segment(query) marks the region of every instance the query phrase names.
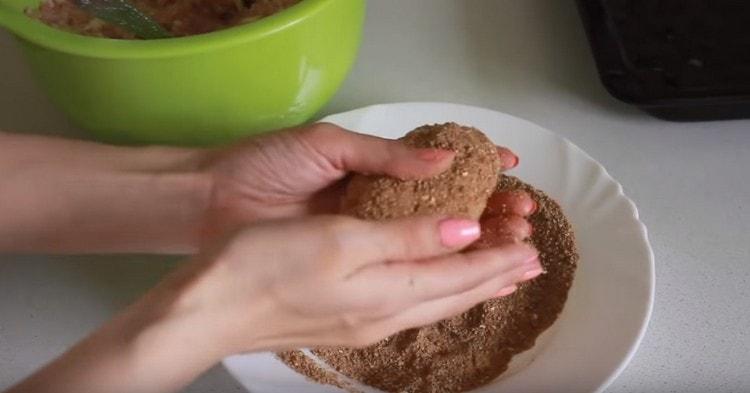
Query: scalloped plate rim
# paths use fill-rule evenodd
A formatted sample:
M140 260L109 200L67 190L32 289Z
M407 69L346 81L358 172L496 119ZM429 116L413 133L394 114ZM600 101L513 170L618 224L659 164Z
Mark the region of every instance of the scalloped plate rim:
M626 201L632 218L637 225L640 239L646 247L648 259L646 277L648 284L647 304L639 329L627 352L622 357L618 364L593 392L598 393L603 391L618 377L631 361L644 338L653 312L655 289L655 257L648 238L648 229L640 219L640 215L636 205L625 193L622 185L616 180L612 176L603 165L578 146L567 139L541 126L520 117L486 108L462 104L424 101L416 102L401 102L377 104L367 106L326 116L319 121L337 124L359 121L368 113L377 110L386 110L393 107L404 106L420 107L420 109L428 108L433 111L439 108L449 108L467 111L482 112L491 115L501 115L515 120L562 143L600 171L603 178L616 186L617 197ZM241 358L247 355L239 355L225 358L222 363L232 376L249 391L250 388L242 383L241 370L232 365L234 358Z

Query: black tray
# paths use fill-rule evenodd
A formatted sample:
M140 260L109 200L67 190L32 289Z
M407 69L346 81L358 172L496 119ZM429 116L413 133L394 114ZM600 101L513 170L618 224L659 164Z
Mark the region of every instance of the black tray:
M659 118L681 121L750 118L750 0L577 0L578 7L602 82L611 95L627 103L635 105Z

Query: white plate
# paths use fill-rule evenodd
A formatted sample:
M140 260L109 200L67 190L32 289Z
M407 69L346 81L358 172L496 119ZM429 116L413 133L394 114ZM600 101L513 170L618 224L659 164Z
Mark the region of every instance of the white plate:
M572 143L532 123L503 113L463 105L431 103L404 103L373 106L328 117L324 120L355 130L390 138L400 137L407 131L424 124L452 121L478 127L498 144L511 148L522 158L520 166L510 173L539 188L558 201L573 225L581 258L574 283L564 310L557 322L542 336L533 349L519 356L520 360L511 365L511 372L479 390L483 392L600 392L616 378L632 357L643 336L652 310L654 287L654 262L645 227L639 220L635 205L623 193L621 185L612 178L601 165ZM231 357L224 360L224 365L241 384L253 393L280 392L338 392L335 388L310 383L277 360L270 354L251 354Z

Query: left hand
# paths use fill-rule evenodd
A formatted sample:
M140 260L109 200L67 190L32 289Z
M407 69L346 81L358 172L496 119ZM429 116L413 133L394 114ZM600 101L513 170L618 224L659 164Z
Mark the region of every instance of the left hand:
M252 138L226 148L208 151L207 168L213 183L206 224L203 230L205 239L212 239L250 222L263 219L292 217L310 214L332 214L338 211L339 198L345 184L342 180L351 172L381 174L407 179L430 177L450 168L454 152L437 149L411 149L400 142L356 133L328 123L319 123ZM499 147L498 152L504 169L510 169L518 163L518 157L508 149ZM533 203L529 197L514 202L527 212L533 210Z

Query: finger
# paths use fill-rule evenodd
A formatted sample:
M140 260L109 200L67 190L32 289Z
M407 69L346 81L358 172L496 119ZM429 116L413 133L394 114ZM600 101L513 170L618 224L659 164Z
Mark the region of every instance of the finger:
M504 233L491 234L493 235L486 234L481 236L480 239L473 243L469 248L471 250L478 250L498 247L502 247L507 245L523 243L523 239L520 239L512 234Z
M536 249L527 244L514 244L499 248L481 250L451 255L429 260L401 262L368 266L355 276L357 282L366 283L372 288L379 288L377 299L386 309L401 309L409 305L464 292L495 277L504 277L508 280L507 284L512 284L514 279L519 279L524 272L541 269Z
M302 136L305 142L337 169L346 172L354 172L370 174L383 174L403 179L427 178L441 173L449 168L456 153L451 151L439 149L415 149L408 147L400 141L387 139L356 133L331 124L321 123L314 126Z
M532 226L527 220L520 216L511 214L507 215L492 217L482 220L482 235L497 236L509 235L522 240L531 236L532 232Z
M533 199L528 192L516 190L517 191L509 191L497 192L491 195L487 203L487 207L483 214L486 216L501 215L510 213L525 217L534 213L537 208L537 204Z
M421 303L395 314L372 323L371 329L377 331L382 335L389 336L403 330L427 325L459 315L480 303L492 298L509 295L517 289L516 284L538 277L544 270L538 269L530 271L520 267L510 271L505 274L497 276L463 292Z
M518 156L509 149L501 146L497 146L498 157L500 157L501 167L502 170L508 170L514 168L518 165L520 160Z
M496 216L482 219L482 233L479 240L471 245L471 249L483 249L502 246L509 244L519 243L531 236L532 230L533 229L530 223L522 217L514 215L504 215L502 216Z
M390 261L396 261L419 260L438 256L457 251L467 246L479 238L481 231L480 225L477 221L465 219L443 218L436 216L422 216L384 221L364 221L358 220L359 225L347 235L356 242L356 246L350 247L351 255L347 255L353 264L352 268L359 268L365 265Z

